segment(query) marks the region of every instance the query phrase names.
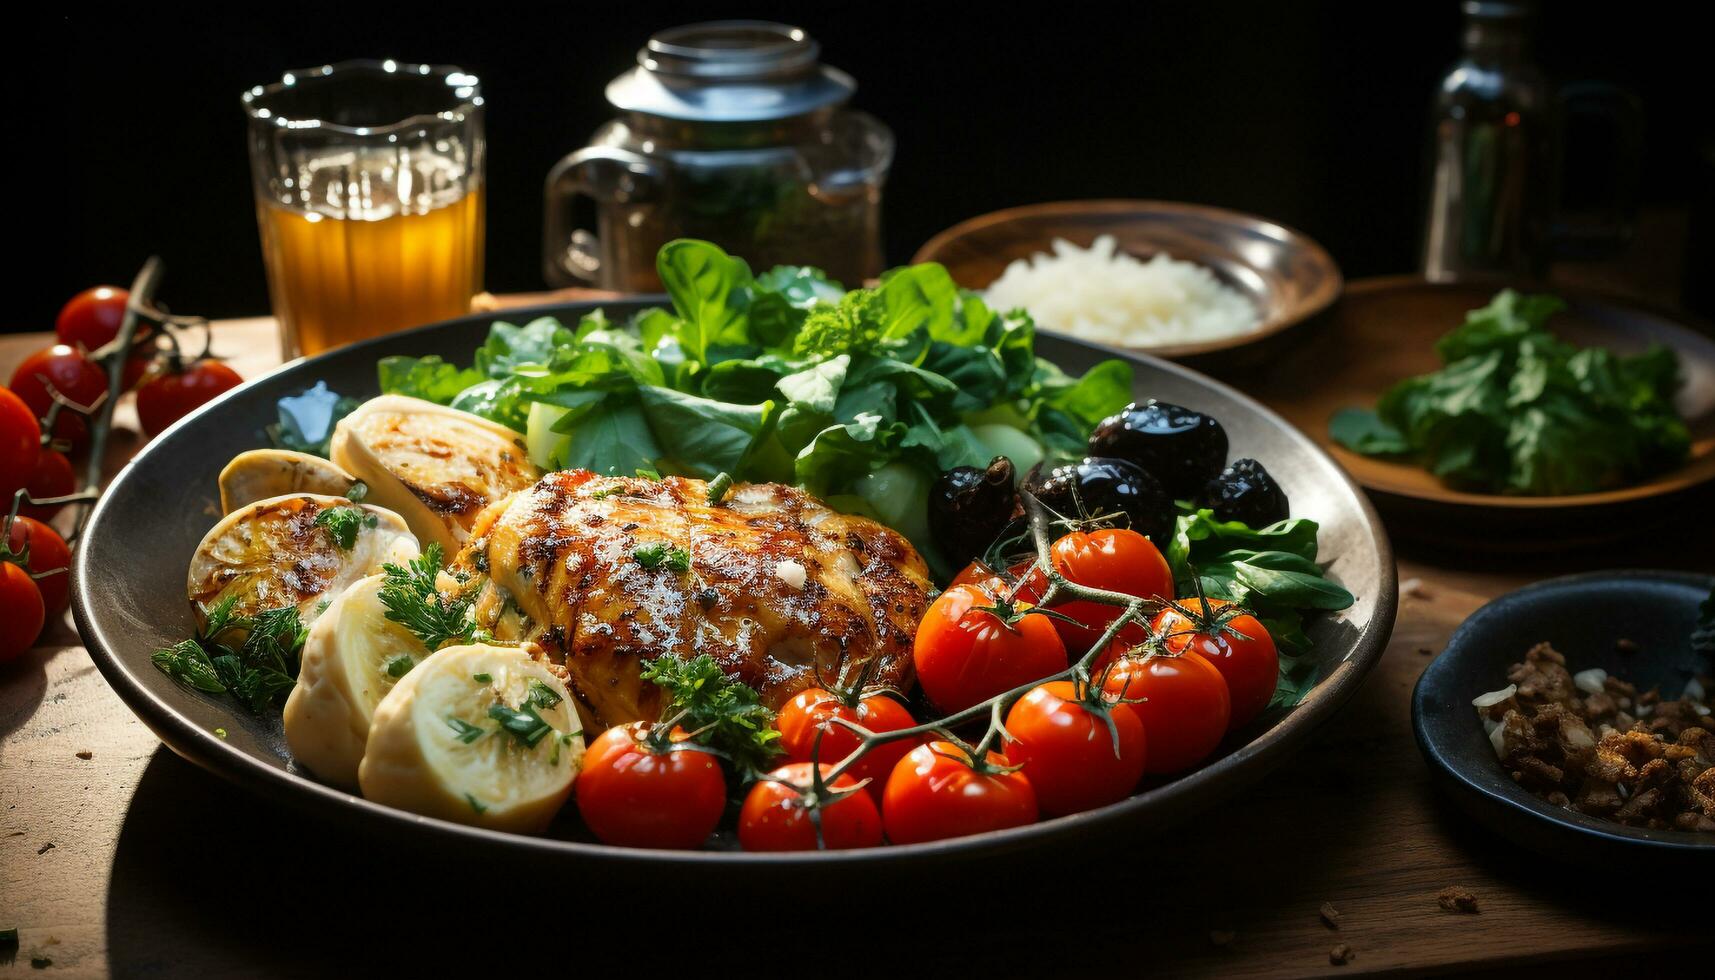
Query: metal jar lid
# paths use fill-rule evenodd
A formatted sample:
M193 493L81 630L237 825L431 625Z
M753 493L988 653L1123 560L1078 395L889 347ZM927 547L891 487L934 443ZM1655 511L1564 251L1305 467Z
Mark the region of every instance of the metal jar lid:
M801 29L767 21L733 20L686 25L657 33L637 55L638 67L613 80L606 89L607 100L620 110L682 120L710 122L751 122L789 118L845 102L857 88L850 75L818 62L820 46Z

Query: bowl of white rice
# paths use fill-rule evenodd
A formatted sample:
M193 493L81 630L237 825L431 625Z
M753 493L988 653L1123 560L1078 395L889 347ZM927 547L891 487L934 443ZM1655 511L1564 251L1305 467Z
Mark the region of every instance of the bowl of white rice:
M941 262L960 286L981 291L992 308L1028 310L1040 328L1103 344L1179 359L1249 345L1309 318L1329 306L1342 290L1342 275L1324 248L1296 231L1253 216L1217 208L1171 202L1110 200L1062 202L1016 208L972 219L934 237L912 260Z

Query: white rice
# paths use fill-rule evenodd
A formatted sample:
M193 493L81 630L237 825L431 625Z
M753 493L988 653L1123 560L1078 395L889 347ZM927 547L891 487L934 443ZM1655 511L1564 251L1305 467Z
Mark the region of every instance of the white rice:
M989 305L1001 311L1024 307L1041 326L1097 342L1122 346L1149 347L1214 340L1253 331L1260 325L1257 311L1243 295L1224 284L1206 268L1159 253L1146 262L1118 250L1112 236L1099 236L1087 250L1057 238L1052 244L1053 255L1038 253L1030 259L1013 261L984 294Z

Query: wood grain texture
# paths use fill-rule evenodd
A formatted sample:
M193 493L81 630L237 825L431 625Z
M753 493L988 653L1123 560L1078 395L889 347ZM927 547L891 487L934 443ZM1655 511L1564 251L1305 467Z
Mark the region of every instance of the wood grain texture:
M39 648L0 670L0 928L20 928L20 954L0 975L28 973L31 952L48 954L58 975L307 976L424 966L446 973L467 961L487 969L572 943L574 969L615 972L746 961L739 943L765 943L773 956L829 956L826 975L873 974L873 960L847 951L878 947L910 953L897 972L996 976L1104 972L1273 977L1382 972L1546 971L1559 960L1639 962L1709 955L1681 949L1688 942L1709 943L1707 884L1670 891L1639 910L1601 900L1602 879L1517 853L1469 822L1433 790L1409 729L1409 693L1419 673L1462 619L1489 598L1536 579L1597 564L1695 566L1715 549L1715 528L1706 524L1670 541L1636 541L1628 550L1579 559L1484 560L1467 555L1401 562L1402 609L1391 645L1352 703L1319 732L1309 747L1239 799L1170 833L966 865L926 866L909 879L747 882L646 880L600 867L563 879L561 870L495 867L486 857L410 850L393 841L341 832L255 798L182 761L162 747L101 680L67 620L53 625ZM268 367L276 346L267 320L219 324L216 349L228 342L242 374ZM939 940L930 943L923 894L933 886L949 909L998 922L988 938L948 919ZM1473 916L1440 910L1436 892L1451 884L1474 891L1482 911ZM40 337L0 340L0 370L43 342ZM667 914L613 914L643 900L665 908ZM1328 953L1339 942L1353 947L1351 963L1333 967ZM521 925L520 939L497 942L495 923ZM1335 931L1317 916L1324 901L1342 913ZM865 927L840 919L862 901Z

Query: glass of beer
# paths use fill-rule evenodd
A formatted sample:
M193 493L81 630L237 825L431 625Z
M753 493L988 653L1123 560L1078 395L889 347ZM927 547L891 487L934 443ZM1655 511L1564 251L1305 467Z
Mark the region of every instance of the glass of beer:
M285 74L278 83L254 87L241 97L247 113L257 213L273 310L280 324L285 359L317 353L349 342L468 313L471 298L482 289L484 246L484 170L483 103L477 78L455 67L404 64L389 60L344 62Z

